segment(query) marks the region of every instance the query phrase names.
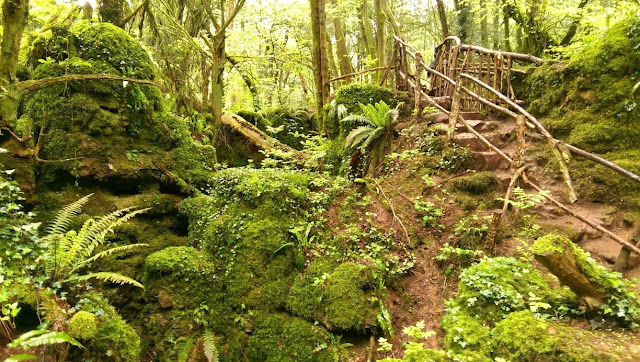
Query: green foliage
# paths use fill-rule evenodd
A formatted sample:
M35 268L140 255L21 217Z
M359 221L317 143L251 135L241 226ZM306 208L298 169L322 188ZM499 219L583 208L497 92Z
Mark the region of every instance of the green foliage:
M93 339L97 334L96 317L91 313L84 311L79 311L73 316L69 322L68 327L68 332L70 336L76 338L80 339L85 340Z
M528 265L513 258L498 257L496 258L484 258L478 263L464 270L460 275L460 280L456 297L448 302L450 310L462 309L471 316L482 321L499 321L508 314L517 311L529 309L530 303L539 301L538 297L551 301L557 298L539 271Z
M305 111L295 111L284 108L272 108L262 111L261 113L266 122L264 122L265 131L269 134L283 143L299 150L302 149L305 136L311 132L311 122L308 115ZM263 120L258 117L254 117L257 126L259 127Z
M456 245L464 249L468 249L470 250L482 248L482 243L486 237L489 230L488 222L491 218L489 216L482 218L475 214L470 217L463 218L456 223L454 231L457 237L457 243Z
M133 328L129 325L120 317L116 317L107 320L99 324L98 328L97 337L94 342L96 347L106 355L111 356L117 360L126 361L135 361L139 360L141 350L140 345L140 338Z
M490 330L476 319L463 312L458 309L448 309L447 314L443 317L441 322L443 328L446 332L445 337L445 347L455 353L476 352L486 356L490 354L490 346L488 342L490 339Z
M383 102L393 108L397 107L400 103L405 101L406 95L398 94L387 88L382 87L369 83L353 83L338 89L335 98L335 103L336 112L328 117L328 123L336 129L341 115L352 114L356 114L361 111L360 104L374 104ZM341 128L341 131L346 132L348 129Z
M41 239L46 251L43 257L47 277L53 281L72 282L84 281L92 278L120 284L128 284L143 288L142 284L130 278L114 272L103 272L84 274L77 274L81 270L87 267L93 262L117 252L128 251L147 244L134 244L111 248L94 254L95 249L104 244L106 236L116 228L146 210L137 210L133 208L129 208L118 210L97 219L90 218L86 220L79 231L68 231L73 217L79 214L83 205L88 201L92 193L63 208L48 227L46 235Z
M51 345L61 343L67 343L80 348L84 347L77 341L64 332L51 331L45 330L33 330L23 334L16 338L10 343L7 346L11 348L18 347L27 350L36 347L46 345Z
M471 159L471 154L468 148L459 146L455 144L452 144L447 147L443 149L441 153L441 157L437 164L435 168L442 170L449 171L453 173L458 172L466 169L470 165Z
M542 255L550 251L562 253L568 248L568 252L574 255L577 267L581 270L606 298L604 303L600 307L600 312L603 318L613 319L624 326L637 327L640 321L640 301L637 296L634 285L629 281L623 278L621 274L609 271L606 267L598 263L586 252L573 243L565 237L557 234L549 234L537 239L530 249L536 255Z
M436 230L441 231L445 229L444 225L440 223L440 219L444 216L444 210L438 207L432 202L428 201L424 201L420 195L413 200L413 206L414 210L418 212L422 217L422 226L426 228L432 228Z

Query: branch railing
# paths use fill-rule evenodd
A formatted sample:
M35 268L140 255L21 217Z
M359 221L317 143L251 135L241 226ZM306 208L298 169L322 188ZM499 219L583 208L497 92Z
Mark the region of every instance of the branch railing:
M524 150L524 141L519 142L516 161L494 145L472 127L460 114L460 110L470 110L479 111L490 108L517 120L519 140L523 140L525 126L539 133L546 141L558 163L568 191L568 198L572 204L577 200L567 163L572 154L586 158L640 183L640 176L606 159L555 139L536 118L520 106L511 83L511 74L517 69L512 69L513 60L538 64L545 60L525 54L495 51L480 47L462 44L457 37L449 37L437 47L434 63L430 67L424 63L420 53L400 38L395 37L394 52L390 63L381 80L382 85L392 69L395 73L396 87L416 97L416 108L420 115L423 101L450 116L448 137L452 138L458 122L462 124L489 149L496 153L512 166L512 179L510 185L520 179L537 191L552 204L565 212L606 235L626 248L640 255L640 249L604 227L568 207L547 193L527 177L526 165L522 165ZM421 71L428 73L429 87L422 85ZM410 59L415 70L412 75ZM510 197L508 189L505 205ZM450 111L446 106L450 102Z

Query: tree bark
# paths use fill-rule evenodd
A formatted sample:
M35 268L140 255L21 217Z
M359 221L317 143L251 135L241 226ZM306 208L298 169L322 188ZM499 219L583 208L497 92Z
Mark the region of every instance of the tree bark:
M226 58L229 62L238 72L242 78L250 92L252 96L253 105L254 107L254 111L259 111L261 108L259 93L254 79L246 72L239 66L239 62L235 59L227 54L226 53Z
M341 75L349 74L354 72L351 62L348 49L346 45L346 40L345 35L343 29L342 22L338 16L334 15L332 19L334 34L336 41L336 53L338 58L338 62L340 69ZM334 11L338 7L337 0L332 0L332 4L334 8Z
M22 35L28 19L29 5L29 0L5 0L2 6L2 23L3 29L2 38L2 42L0 46L0 127L12 125L15 123L17 117L19 98L14 89L15 85L18 81L16 76L18 57Z
M564 37L559 45L565 46L570 45L571 41L576 34L579 25L583 15L582 9L588 4L589 0L581 0L578 6L578 13L576 17L573 21Z
M437 10L441 26L441 29L443 34L443 38L445 38L449 36L449 31L446 14L445 8L444 4L442 0L436 0Z
M326 134L326 126L323 115L323 109L324 105L328 99L330 90L329 79L327 48L326 18L325 7L325 0L310 0L312 31L312 57L315 83L316 87L316 104L318 115L318 120L321 132Z
M507 13L503 10L504 33L503 35L505 51L511 52L512 50L510 42L510 19Z
M383 9L384 5L383 2L387 0L374 0L374 6L376 22L377 31L376 32L376 45L378 62L378 66L385 66L386 58L386 40L387 36L386 25L386 17ZM381 74L378 74L379 78L381 77Z
M554 247L534 252L535 259L541 263L565 285L569 287L580 299L584 300L590 308L594 308L600 305L605 297L599 290L598 286L582 271L577 263L577 259L569 240L565 237L561 237L557 235L550 235L543 238L555 237ZM533 248L537 245L534 243Z
M362 17L363 31L366 49L368 54L371 59L375 59L375 52L376 54L375 47L373 37L373 33L371 24L371 20L369 16L368 0L363 0L362 11Z
M458 13L457 19L458 23L458 32L459 30L458 36L462 43L465 43L468 37L468 26L469 10L468 5L460 0L454 0L454 4L455 8Z
M108 22L122 28L125 24L124 19L125 19L124 14L125 0L101 0L99 4L99 14L103 22Z

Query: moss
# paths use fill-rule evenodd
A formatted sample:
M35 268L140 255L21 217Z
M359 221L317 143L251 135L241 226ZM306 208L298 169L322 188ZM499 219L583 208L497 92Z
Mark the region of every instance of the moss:
M329 330L350 330L362 332L367 329L376 329L378 324L376 318L378 305L372 305L369 299L371 287L373 286L373 270L369 267L348 262L336 266L333 262L321 258L312 262L307 272L303 274L301 278L296 279L290 291L287 301L287 307L293 314L307 319L321 321Z
M522 311L509 314L503 321L497 323L492 332L491 345L495 356L501 357L510 360L546 360L551 361L555 359L549 357L553 355L558 338L552 335L548 331L549 325L543 321L538 319L529 311Z
M563 253L565 249L565 242L564 237L556 234L549 234L542 237L538 238L530 248L531 252L536 255L543 255L547 253L553 252L558 253Z
M530 73L524 81L524 86L516 90L528 103L528 108L538 115L547 117L544 122L557 137L563 137L570 143L589 151L602 153L622 150L636 146L636 141L640 134L640 129L634 125L634 120L640 118L640 109L637 105L637 99L630 97L632 89L640 72L640 54L637 50L640 35L637 30L640 26L637 17L631 16L610 27L603 36L588 40L586 45L569 50L569 59L559 63L542 65Z
M236 113L236 114L255 126L262 131L266 132L268 126L271 126L271 123L262 113L248 110L243 110Z
M86 340L94 338L97 334L97 330L96 319L94 315L88 312L80 311L74 315L69 322L68 327L68 332L71 337L79 339Z
M326 348L330 341L329 334L322 328L304 320L282 314L258 314L254 322L254 331L249 343L248 359L258 361L328 361L332 360Z
M452 185L455 189L477 195L492 191L496 189L498 182L497 177L491 172L480 172L467 176L458 177L452 180Z
M111 356L117 360L126 361L136 361L140 359L140 338L133 328L126 323L122 318L112 318L103 322L98 325L97 337L94 344L108 356Z
M488 355L490 351L490 347L487 342L490 336L490 329L484 326L476 319L466 314L458 308L454 308L449 310L442 320L442 326L446 333L445 334L444 342L447 349L455 353L459 353L476 352L482 355Z

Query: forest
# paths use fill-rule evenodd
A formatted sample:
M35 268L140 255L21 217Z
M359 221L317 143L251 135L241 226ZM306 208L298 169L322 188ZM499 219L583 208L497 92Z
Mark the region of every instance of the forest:
M640 2L636 0L17 0L0 0L0 361L413 361L581 361L640 361Z

